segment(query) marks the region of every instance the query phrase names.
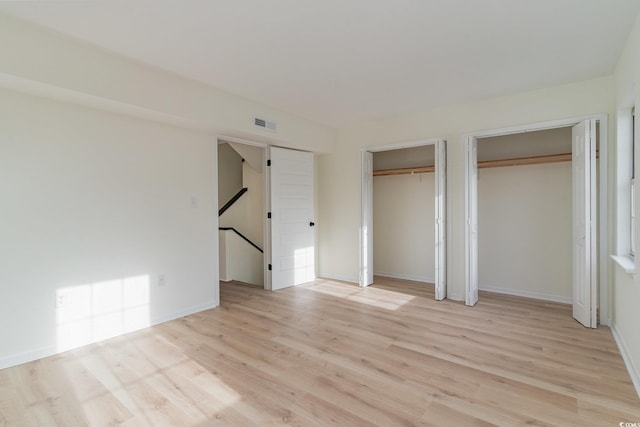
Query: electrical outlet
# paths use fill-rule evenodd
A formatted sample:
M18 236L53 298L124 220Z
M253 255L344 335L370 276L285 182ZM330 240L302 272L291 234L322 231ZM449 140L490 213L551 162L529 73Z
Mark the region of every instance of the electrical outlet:
M66 295L62 294L57 294L55 298L55 308L59 308L57 309L64 308L66 305Z
M166 278L164 274L160 274L158 278L158 286L160 287L164 287L166 284Z

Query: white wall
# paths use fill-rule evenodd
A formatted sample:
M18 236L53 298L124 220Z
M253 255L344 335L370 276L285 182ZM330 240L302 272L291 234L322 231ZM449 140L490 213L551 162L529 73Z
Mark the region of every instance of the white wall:
M435 238L434 221L435 173L424 173L426 174L378 176L373 177L373 212L374 274L433 283L435 279Z
M264 249L264 210L263 206L264 192L264 177L262 171L257 171L245 162L243 165L243 184L248 190L243 197L246 197L246 228L242 231L246 236L260 247Z
M611 113L613 109L613 78L607 77L462 105L455 106L388 119L364 123L340 131L334 153L319 156L319 213L322 226L320 253L320 275L358 282L360 207L360 155L361 149L443 137L447 140L448 242L448 296L453 299L462 300L464 296L464 214L465 192L464 183L465 171L464 134L473 132L603 113Z
M97 308L99 301L87 300L84 306L67 307L86 312L71 319L68 312L63 325L55 307L56 294L64 290L72 301L83 289L110 300L130 291L128 284L134 281L137 292L148 293L137 300L144 318L121 326L123 332L217 305L216 279L217 275L215 218L216 184L214 162L215 137L176 128L2 90L0 94L0 154L0 193L2 197L2 220L0 224L0 283L2 295L0 301L0 368L116 334L114 330L87 335L86 327L106 326L107 314L124 315L125 307L117 306ZM159 286L158 278L165 274L165 286Z
M335 138L334 130L288 113L277 110L195 81L187 79L70 38L53 31L0 14L0 82L0 86L93 107L209 132L213 134L241 138L317 152L327 152L332 149ZM277 134L253 126L253 115L268 117L278 123Z
M241 157L228 143L218 144L218 204L219 208L223 206L233 198L243 187L243 163Z
M232 227L263 249L264 236L263 235L264 224L263 207L262 205L264 196L263 179L263 174L256 171L245 163L242 166L243 178L242 186L248 189L238 200L219 217L219 227Z
M640 276L627 273L616 263L612 263L613 267L613 309L612 328L619 344L628 367L631 373L640 396L640 334L637 329L640 324ZM635 130L636 158L636 176L639 176L640 152L639 148L640 138L640 122L638 111L640 104L640 16L639 16L623 51L617 67L615 76L616 108L621 109L627 109L634 105L636 106ZM636 212L640 212L640 186L636 185ZM636 247L640 247L640 227L636 226ZM639 262L636 255L636 271Z
M139 320L121 328L120 332L164 320L217 304L218 288L217 149L217 137L222 135L318 152L330 152L335 141L335 131L321 125L97 48L11 17L0 15L0 114L0 185L3 219L0 229L0 324L14 326L0 328L0 368L56 352L74 345L119 333L110 320L129 318L135 310ZM265 131L251 125L255 113L278 121L278 134ZM60 333L74 330L78 339L60 344ZM53 307L60 290L68 298L63 309ZM98 336L87 335L87 326L104 328ZM106 304L95 317L91 307L102 301ZM57 326L58 314L64 322L64 331ZM118 307L115 301L129 301L127 307ZM165 284L158 287L159 276L164 274ZM98 298L112 291L111 298Z
M258 251L247 242L231 230L219 230L220 254L220 280L227 282L233 280L255 285L260 286L264 286L264 271L263 254Z
M570 303L572 299L572 175L571 162L560 163L479 169L478 192L478 235L479 289Z

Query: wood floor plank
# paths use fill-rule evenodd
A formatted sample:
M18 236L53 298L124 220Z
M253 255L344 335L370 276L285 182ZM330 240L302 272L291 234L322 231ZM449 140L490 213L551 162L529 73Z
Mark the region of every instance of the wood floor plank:
M635 391L609 328L586 329L572 319L570 305L482 292L476 308L451 301L435 302L432 284L376 277L374 285L365 289L346 283L324 279L276 292L234 283L221 283L221 306L219 307L79 349L0 371L0 426L55 426L98 425L150 426L267 425L323 426L410 425L434 426L449 425L571 425L588 426L617 425L621 422L640 422L640 400Z

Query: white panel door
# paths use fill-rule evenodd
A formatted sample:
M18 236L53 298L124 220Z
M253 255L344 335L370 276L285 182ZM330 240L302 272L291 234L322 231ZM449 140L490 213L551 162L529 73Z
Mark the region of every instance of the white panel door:
M595 166L596 130L595 120L588 120L575 126L572 130L572 137L573 141L572 154L573 234L573 317L585 326L594 328L597 326L596 311L597 298L596 259L596 170Z
M435 184L435 246L435 296L436 300L442 300L446 298L446 199L446 142L443 140L438 140L435 146L435 171L436 175Z
M373 284L373 185L373 154L365 150L362 154L362 172L361 195L361 209L360 250L360 269L359 284L363 287Z
M473 137L469 137L467 141L466 148L467 163L466 168L466 205L465 203L466 217L465 237L466 245L466 278L465 303L469 306L474 306L478 300L478 254L477 249L478 245L477 241L478 237L477 194L477 140Z
M314 190L314 162L312 153L272 147L270 151L271 217L271 258L272 262L271 289L276 290L315 280Z

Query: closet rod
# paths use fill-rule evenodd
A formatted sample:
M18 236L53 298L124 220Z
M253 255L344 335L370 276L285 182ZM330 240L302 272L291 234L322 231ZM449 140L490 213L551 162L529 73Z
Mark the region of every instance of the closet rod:
M527 165L552 163L569 162L572 160L572 153L561 153L563 154L558 154L539 156L494 160L478 162L478 168L486 168L501 167ZM599 158L599 150L596 150L596 158Z
M572 153L562 153L564 154L559 154L540 156L536 156L517 158L484 161L478 162L478 169L487 168L502 167L515 166L539 164L564 162L571 161L572 157Z

